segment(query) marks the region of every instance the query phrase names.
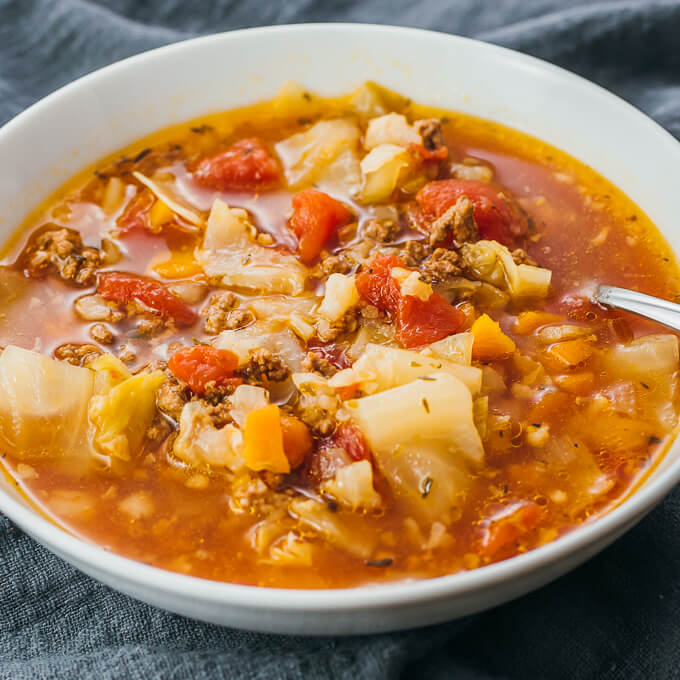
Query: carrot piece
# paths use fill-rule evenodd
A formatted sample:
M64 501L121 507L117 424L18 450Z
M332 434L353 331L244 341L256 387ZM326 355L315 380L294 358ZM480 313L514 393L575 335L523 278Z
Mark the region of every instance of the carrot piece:
M160 276L166 279L174 279L187 278L203 273L202 269L196 260L192 249L185 251L174 251L167 260L157 262L151 266L151 269Z
M160 231L163 225L174 221L175 217L174 212L162 201L156 200L148 213L150 228L152 232Z
M243 453L246 464L250 469L258 471L267 470L276 473L289 473L291 468L284 450L283 432L279 407L273 403L265 407L251 411L246 418L243 433L244 448Z
M564 390L573 394L580 395L587 394L593 386L594 382L594 375L592 371L581 371L563 375L559 375L554 378L557 385Z
M572 369L584 365L592 355L594 350L592 343L593 336L589 336L565 341L557 343L551 346L543 353L544 361L546 367L558 370Z
M499 323L490 318L486 313L475 320L470 330L474 337L472 352L472 358L480 360L488 360L502 358L514 352L516 348L515 342L501 331Z
M560 321L564 318L560 315L539 311L526 311L520 313L514 325L513 330L517 333L523 335L529 334L541 327L547 325Z
M289 462L291 469L297 468L311 451L313 447L313 441L308 427L298 418L281 413L280 418L283 440L283 446L284 452Z

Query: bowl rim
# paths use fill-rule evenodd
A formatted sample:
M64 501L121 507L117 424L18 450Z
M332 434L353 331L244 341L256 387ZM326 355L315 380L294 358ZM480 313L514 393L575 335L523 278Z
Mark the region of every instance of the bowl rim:
M645 482L613 509L552 542L506 560L472 570L431 578L369 584L347 588L325 589L276 588L223 582L185 575L145 564L106 550L69 532L0 489L0 511L29 534L58 553L125 582L154 590L257 611L308 612L356 611L377 607L396 607L480 591L506 580L512 580L553 564L632 526L667 495L680 480L680 456L658 476ZM343 23L339 22L277 25L241 29L188 39L148 50L123 59L89 73L52 92L12 118L0 128L0 146L18 126L25 124L51 106L53 102L98 80L147 60L161 59L170 52L189 52L199 45L263 34L321 32L337 33L350 32L369 34L377 31L395 37L427 36L429 40L464 44L512 63L515 68L540 72L544 75L577 85L604 101L614 104L637 126L643 126L680 159L680 144L669 132L623 99L585 78L537 58L497 45L461 36L424 29L365 23ZM670 448L680 446L677 437L669 446L663 456L669 455Z

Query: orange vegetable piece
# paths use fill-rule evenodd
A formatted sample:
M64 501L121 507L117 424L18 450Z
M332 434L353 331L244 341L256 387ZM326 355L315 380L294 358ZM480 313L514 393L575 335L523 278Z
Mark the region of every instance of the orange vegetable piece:
M559 375L554 378L557 385L562 389L573 394L580 395L585 395L592 389L594 382L594 374L590 371L583 371L563 375Z
M289 473L291 468L284 450L283 432L279 407L273 403L265 407L251 411L246 418L243 433L244 446L243 453L246 464L250 469L258 471L267 470L276 473Z
M513 328L515 332L522 335L526 335L531 333L543 326L558 322L565 318L560 315L541 311L526 311L520 313Z
M335 232L338 227L352 220L352 214L342 203L322 192L314 189L307 189L293 196L292 202L293 212L288 225L298 238L300 256L303 262L310 263L319 255L323 247Z
M490 318L486 313L475 320L470 330L474 337L472 352L472 358L480 360L489 360L502 358L514 352L516 348L515 342L501 331L499 323Z
M284 452L289 462L291 469L297 468L311 451L313 447L313 441L308 427L298 418L280 412L280 418L283 440L283 444Z
M533 502L527 502L509 514L490 522L486 530L482 543L481 550L482 554L488 557L492 557L508 544L513 543L536 527L542 518L543 511L540 505Z
M558 370L572 369L584 365L592 355L594 350L590 337L584 337L571 340L562 341L551 346L544 352L545 363L551 368Z

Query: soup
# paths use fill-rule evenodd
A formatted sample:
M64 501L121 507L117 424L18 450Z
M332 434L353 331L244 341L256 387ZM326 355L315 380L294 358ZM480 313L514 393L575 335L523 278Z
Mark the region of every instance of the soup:
M70 532L112 551L175 572L235 583L294 588L333 588L443 575L480 567L546 544L611 509L629 494L664 452L677 424L678 337L647 321L590 303L599 281L678 299L678 268L667 245L642 211L608 182L561 151L503 126L458 113L426 108L368 82L346 97L322 99L291 83L272 101L207 117L154 134L80 174L34 213L6 247L0 271L0 451L8 474L47 515Z

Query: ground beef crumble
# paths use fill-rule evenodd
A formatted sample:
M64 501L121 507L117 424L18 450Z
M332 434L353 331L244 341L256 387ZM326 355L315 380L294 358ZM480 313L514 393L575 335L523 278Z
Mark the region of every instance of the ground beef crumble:
M245 382L257 385L261 385L267 382L280 382L285 380L290 376L290 371L281 358L274 355L268 349L260 348L253 351L245 364L241 365L236 371L236 375L243 378Z
M31 275L36 276L46 273L53 272L65 281L84 287L95 285L97 270L101 263L101 253L95 248L83 245L81 235L76 231L65 228L43 230L27 248L25 255L26 268Z
M110 329L103 323L96 323L91 326L89 330L90 337L98 343L108 345L114 343L114 335Z
M451 237L457 245L478 239L478 231L473 215L473 203L465 196L461 196L457 202L429 225L429 241L431 245L443 242Z
M525 264L533 266L538 266L538 262L522 249L518 248L513 250L511 254L513 259L516 264Z
M354 307L346 312L341 318L333 322L328 321L327 319L321 318L316 322L315 326L318 338L323 342L330 342L345 334L353 332L359 327L358 310Z
M444 140L441 127L441 120L432 118L416 121L415 124L416 131L421 135L423 142L423 148L430 150L434 150L444 145Z
M430 257L425 260L422 265L424 279L429 283L433 284L446 282L453 278L461 276L462 272L460 264L460 257L456 251L444 248L437 248Z
M186 384L179 380L168 371L166 370L166 379L160 386L157 392L156 400L158 409L178 423L183 407L190 400L190 392Z
M401 229L400 224L396 221L392 219L372 219L364 225L362 233L366 237L382 243L388 243L393 241L398 235Z
M412 267L416 267L420 265L422 261L430 255L432 251L431 247L424 241L415 239L404 242L403 248L399 254L407 266Z
M83 366L96 358L103 353L99 348L91 344L82 344L68 343L60 346L55 349L54 354L55 358L75 366Z
M244 327L254 320L254 316L250 311L238 308L239 302L239 298L231 292L222 292L212 296L209 303L200 313L207 317L204 326L205 332L209 334L217 334L225 330L233 330Z
M339 370L328 360L316 352L310 351L302 362L302 369L307 372L316 372L326 377L331 377Z

